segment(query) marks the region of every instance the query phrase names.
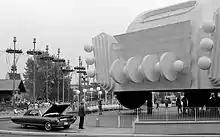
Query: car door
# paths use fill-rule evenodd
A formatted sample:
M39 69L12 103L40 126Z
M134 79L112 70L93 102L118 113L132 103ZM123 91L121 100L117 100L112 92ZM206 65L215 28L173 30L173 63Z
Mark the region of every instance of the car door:
M41 114L40 116L39 110L32 110L29 114L27 118L29 119L27 120L30 125L39 126L40 122Z
M21 118L20 116L19 123L24 124L29 124L30 122L29 116L30 117L29 115L32 110L28 110Z

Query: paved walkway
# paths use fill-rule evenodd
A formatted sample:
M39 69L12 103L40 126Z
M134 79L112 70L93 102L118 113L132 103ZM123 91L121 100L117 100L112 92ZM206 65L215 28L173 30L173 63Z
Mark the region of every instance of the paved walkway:
M76 128L73 129L76 129L72 131L70 130L64 131L67 133L76 132L76 133L91 134L97 134L95 135L104 134L113 134L111 135L116 134L127 135L131 135L133 133L133 129L131 128L113 128L97 127L85 127L85 129L81 130L80 130Z
M89 128L86 127L85 129L81 130L76 129L72 128L68 130L56 132L40 132L34 131L36 132L19 131L11 130L12 131L4 130L0 130L0 134L6 134L23 135L43 135L52 136L56 135L63 136L82 136L86 135L91 136L123 136L127 137L132 136L132 129L126 128L93 128L89 127Z
M79 136L83 135L96 136L125 136L127 137L132 136L133 130L132 128L116 128L118 126L115 126L115 128L104 127L96 127L94 121L95 123L95 115L97 114L89 114L86 119L88 119L88 123L93 121L92 126L90 125L92 124L86 124L87 121L85 121L85 129L82 130L78 129L78 124L79 120L77 120L72 126L71 124L71 128L66 130L59 130L57 133L56 131L50 132L41 132L33 130L29 130L32 132L26 131L13 129L9 130L1 130L0 128L0 134L6 134L25 135L48 135L55 136L53 135L66 136ZM13 116L18 116L23 115L23 113L17 114L12 113L14 112L3 112L5 113L0 113L0 123L2 119L3 120L8 120Z

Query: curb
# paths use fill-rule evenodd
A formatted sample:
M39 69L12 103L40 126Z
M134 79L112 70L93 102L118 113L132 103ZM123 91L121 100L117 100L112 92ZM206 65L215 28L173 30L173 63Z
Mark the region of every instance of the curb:
M197 137L220 137L220 135L209 135L203 134L205 135L200 134L196 135L186 134L185 135L179 134L175 135L177 134L174 135L170 134L171 135L159 134L133 134L132 137L190 137L188 136Z
M93 137L104 137L102 136L109 137L187 137L191 136L200 137L211 137L211 136L215 137L219 137L220 135L188 135L181 135L183 134L177 135L173 135L157 134L112 134L96 133L80 133L76 131L77 132L66 133L62 133L46 132L32 132L16 131L0 130L0 135L2 134L15 135L38 136L63 136L74 137L72 136L81 137L79 136L86 137L84 136Z
M7 116L9 117L0 117L0 121L7 121L11 120L11 117Z
M107 137L105 136L109 137L107 136L111 137L109 136L114 137L114 136L117 137L131 137L134 135L130 134L106 134L102 133L104 134L100 133L86 133L80 132L82 133L75 131L77 132L66 133L62 133L46 132L32 132L16 131L0 130L0 134L4 134L17 135L24 135L28 136L26 135L39 136L78 136L76 137L85 136L90 136L103 137L103 136Z

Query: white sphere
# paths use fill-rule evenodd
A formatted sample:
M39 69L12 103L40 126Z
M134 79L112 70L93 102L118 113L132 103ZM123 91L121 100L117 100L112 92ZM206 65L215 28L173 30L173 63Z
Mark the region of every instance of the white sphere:
M90 69L90 70L87 71L87 76L90 77L94 77L95 75L95 70Z
M83 89L84 94L87 90L88 89Z
M200 41L200 45L203 50L210 51L213 47L214 43L212 39L208 38L205 38Z
M95 90L92 88L90 88L90 91L93 92Z
M174 69L176 72L180 72L183 71L184 67L184 62L180 60L178 60L174 62L173 65Z
M97 93L101 95L102 93L102 91L100 91Z
M80 91L78 90L76 90L76 94L80 94Z
M100 91L101 90L100 87L97 87L97 90Z
M85 61L87 64L88 65L93 65L95 61L95 58L93 57L86 57Z
M198 65L200 69L204 70L208 70L210 67L212 63L210 59L211 58L209 58L205 56L201 57L200 57L198 61Z
M93 48L91 45L84 45L84 51L88 53L92 52Z
M155 72L160 72L160 63L158 61L155 66Z
M204 32L209 33L210 33L214 32L215 28L215 24L212 22L204 22L202 26L202 27L204 31Z

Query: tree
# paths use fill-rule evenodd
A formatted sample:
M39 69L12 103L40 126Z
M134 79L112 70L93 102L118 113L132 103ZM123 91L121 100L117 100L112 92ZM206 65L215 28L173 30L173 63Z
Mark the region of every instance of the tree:
M55 62L49 61L48 62L39 58L46 55L46 53L45 53L40 56L36 56L35 81L36 88L35 91L35 95L37 99L45 99L46 95L46 69L48 64L48 98L53 101L57 99L57 92L58 74L57 75L58 68ZM33 58L28 58L25 69L24 78L24 83L30 96L32 100L33 98L33 69L34 63ZM68 86L72 78L71 76L67 77L68 75L69 74L65 74L64 81L65 98L67 98L64 100L67 100L68 94ZM63 84L62 83L62 79L61 74L62 76L62 72L60 69L59 75L60 73L59 80L60 84L59 89L60 89L59 98L61 101L62 97L62 88ZM66 63L60 63L60 66L66 66Z

